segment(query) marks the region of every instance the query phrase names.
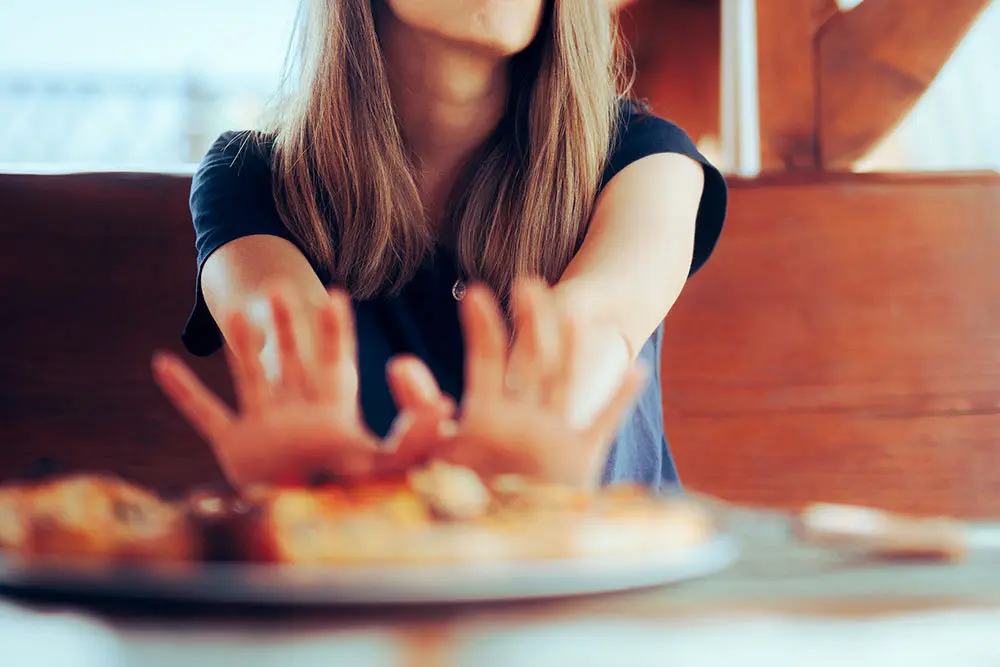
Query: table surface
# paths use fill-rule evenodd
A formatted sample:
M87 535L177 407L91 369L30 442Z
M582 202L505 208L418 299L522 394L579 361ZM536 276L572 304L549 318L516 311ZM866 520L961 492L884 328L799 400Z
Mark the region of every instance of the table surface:
M129 605L72 606L68 603L14 598L0 605L0 646L31 645L36 662L3 663L15 666L34 664L133 666L238 664L242 667L285 666L321 660L326 664L405 666L525 665L690 664L731 664L733 655L769 660L769 667L783 664L775 654L821 666L851 660L856 664L890 664L878 658L885 653L893 662L906 651L908 665L925 664L1000 664L1000 554L977 554L958 564L881 562L858 555L804 546L791 535L788 515L713 504L727 527L743 544L743 557L732 569L697 581L645 591L547 602L426 608L348 610L232 609L184 606L148 608ZM60 653L42 657L39 647ZM77 662L66 662L63 654L72 654Z

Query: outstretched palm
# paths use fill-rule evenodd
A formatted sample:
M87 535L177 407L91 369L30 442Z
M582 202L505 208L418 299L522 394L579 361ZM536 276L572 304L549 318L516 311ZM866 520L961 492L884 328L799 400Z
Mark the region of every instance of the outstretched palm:
M533 348L531 363L520 363L515 383L508 373L508 334L493 295L480 285L470 288L461 306L466 348L466 382L459 420L454 424L451 438L434 446L432 456L471 468L484 475L519 474L547 481L585 487L596 484L616 430L645 382L645 370L635 366L629 369L615 393L588 426L580 428L570 424L568 404L580 324L564 314L559 314L547 289L537 284L523 284L517 289L519 332L547 342Z
M444 402L404 405L387 443L382 443L365 425L359 406L355 332L348 298L337 292L317 311L316 361L307 368L297 347L294 327L306 324L292 319L287 291L278 290L270 298L275 334L281 364L280 378L273 384L267 381L257 353L256 338L260 335L241 311L233 314L229 322L230 346L229 362L239 407L238 414L210 391L180 359L162 352L154 358L154 375L165 393L188 420L211 445L227 478L237 487L256 482L300 482L313 473L321 471L344 477L369 475L380 447L392 450L405 439L417 436L443 415ZM406 378L397 378L393 387L407 396ZM424 407L420 415L408 409Z

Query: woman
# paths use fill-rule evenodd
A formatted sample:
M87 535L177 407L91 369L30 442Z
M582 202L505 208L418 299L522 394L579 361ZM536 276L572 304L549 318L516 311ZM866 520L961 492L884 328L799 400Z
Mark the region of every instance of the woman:
M375 437L422 433L421 441L455 430L449 396L461 398L467 451L492 440L511 419L519 424L520 448L555 477L567 456L550 457L552 432L531 428L543 412L574 434L583 434L637 388L631 362L641 361L654 374L601 464L603 482L630 481L672 489L678 481L663 433L658 372L662 322L689 276L707 260L721 231L727 199L724 181L680 129L619 97L614 25L605 0L305 0L293 77L270 126L258 133L226 133L215 142L195 176L191 194L199 267L196 303L182 339L193 354L208 355L227 341L234 370L244 414L238 419L209 398L177 359L160 355L154 367L162 386L214 445L229 474L240 482L299 473L322 460L361 464ZM517 332L508 358L497 361L498 316L487 294L466 286L481 281L511 307ZM502 374L503 391L488 383L467 379ZM459 317L461 301L470 361L467 369ZM328 300L327 288L336 286L351 296ZM468 424L471 403L479 406L476 428ZM501 405L506 401L523 407L516 418ZM519 281L539 275L545 284ZM338 420L325 418L336 405Z

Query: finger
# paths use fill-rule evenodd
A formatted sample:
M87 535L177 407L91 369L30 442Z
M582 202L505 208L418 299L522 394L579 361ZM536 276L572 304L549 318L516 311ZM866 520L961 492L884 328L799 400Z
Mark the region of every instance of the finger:
M323 391L329 399L354 398L357 390L357 351L356 334L350 301L346 294L338 290L332 290L328 300L319 308L318 357L321 370Z
M513 292L513 313L516 332L513 346L510 351L505 379L505 385L509 393L524 398L529 394L533 396L540 395L544 372L544 347L541 340L541 330L537 315L536 299L530 281L519 281L515 286Z
M337 389L338 385L336 371L338 348L336 340L340 333L341 324L336 320L338 316L331 301L327 300L317 308L317 362L319 369L317 380L317 388L320 396L328 400L336 400L338 393Z
M455 400L449 395L442 393L441 398L440 414L446 417L453 417L458 412L458 406Z
M399 411L430 412L450 416L454 409L454 403L442 393L432 372L420 359L410 356L401 356L390 360L386 369L389 388Z
M329 301L336 316L335 321L339 325L338 334L333 340L336 346L336 357L341 362L349 362L353 365L356 361L357 355L356 333L353 312L348 294L340 290L331 290Z
M230 333L226 348L227 358L234 385L234 389L241 412L248 414L258 413L269 397L268 381L260 360L260 355L263 345L263 336L261 331L251 323L247 316L242 311L235 311L229 317L227 329Z
M466 350L465 395L484 400L501 397L503 393L506 362L506 329L495 299L485 286L473 285L468 290L466 297L461 303L460 311Z
M634 407L637 398L646 385L649 374L646 369L638 365L633 365L626 372L619 387L602 410L597 414L592 423L585 431L585 440L595 446L603 461L607 454L614 436L630 410Z
M201 382L190 368L174 355L166 352L159 352L153 356L152 370L156 381L170 401L203 438L214 445L222 440L235 419L231 409Z
M536 362L540 378L539 394L546 403L551 403L550 394L561 379L559 375L562 364L567 355L563 345L562 317L549 287L539 281L533 281L528 288L531 308L533 312L535 345L537 350Z
M288 292L284 290L277 290L270 295L269 299L271 307L276 341L278 346L280 365L279 381L282 392L291 396L306 396L314 393L309 377L303 362L297 339L297 328L303 325L301 314L293 315Z
M398 476L417 466L423 465L440 457L453 443L458 432L458 424L450 418L422 417L414 414L413 418L406 417L402 425L397 424L390 432L390 441L380 446L376 459L374 475L384 477Z
M400 412L394 420L382 444L382 448L388 451L393 451L397 450L402 442L417 423L417 419L416 415L410 412Z
M570 405L571 392L574 386L575 366L578 354L578 344L581 331L581 324L574 316L566 314L558 318L558 325L560 336L560 354L549 378L545 397L550 408L560 415L568 416Z

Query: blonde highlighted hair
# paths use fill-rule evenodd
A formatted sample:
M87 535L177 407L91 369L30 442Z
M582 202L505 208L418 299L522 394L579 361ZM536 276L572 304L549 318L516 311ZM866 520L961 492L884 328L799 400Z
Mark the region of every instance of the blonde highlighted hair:
M272 119L260 135L273 145L274 194L280 216L313 261L359 300L399 289L412 277L436 243L421 202L415 165L398 124L376 28L375 0L303 0L286 84L275 105ZM511 60L511 92L504 120L467 166L446 207L443 229L451 235L460 268L468 278L482 281L505 295L515 277L534 273L555 282L573 257L586 230L614 134L619 101L620 64L617 27L605 0L549 0L538 36L530 46Z

